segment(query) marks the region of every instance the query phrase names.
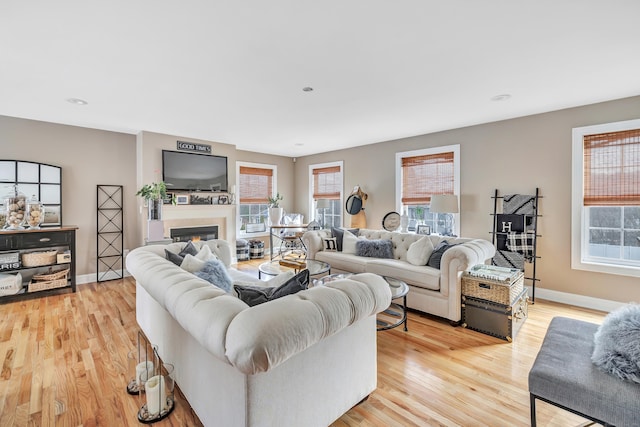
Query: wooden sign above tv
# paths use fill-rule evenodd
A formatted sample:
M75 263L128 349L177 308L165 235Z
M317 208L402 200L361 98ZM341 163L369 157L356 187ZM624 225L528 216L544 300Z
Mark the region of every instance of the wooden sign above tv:
M177 149L184 151L189 151L201 153L212 153L211 145L191 143L189 142L177 141Z

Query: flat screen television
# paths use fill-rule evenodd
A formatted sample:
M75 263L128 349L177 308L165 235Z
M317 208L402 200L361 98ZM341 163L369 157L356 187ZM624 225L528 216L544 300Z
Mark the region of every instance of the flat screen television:
M162 150L163 174L163 179L169 192L176 191L186 191L193 192L197 191L228 192L228 178L227 157L192 153Z

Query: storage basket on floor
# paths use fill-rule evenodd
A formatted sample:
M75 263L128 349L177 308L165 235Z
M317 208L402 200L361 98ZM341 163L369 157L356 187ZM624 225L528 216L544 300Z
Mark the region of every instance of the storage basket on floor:
M249 243L249 251L250 257L251 259L255 259L264 258L264 242L260 240L250 240Z
M249 246L248 242L244 239L237 239L236 242L236 251L237 261L245 261L249 260Z
M56 262L58 250L50 250L48 251L26 252L22 254L22 265L25 267L34 267L55 264Z
M44 274L38 274L34 275L28 285L28 292L40 291L50 289L54 289L64 287L68 285L68 276L70 269L66 269Z
M521 270L487 265L476 265L469 270L464 272L462 276L462 295L481 299L498 303L504 305L511 305L522 292L524 288L524 274Z

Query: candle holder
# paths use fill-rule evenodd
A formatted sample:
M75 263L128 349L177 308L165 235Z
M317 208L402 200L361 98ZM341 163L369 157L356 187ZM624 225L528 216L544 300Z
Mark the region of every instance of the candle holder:
M156 422L165 418L172 412L175 407L174 392L175 383L174 374L174 366L163 362L157 370L155 375L147 380L144 385L145 393L145 399L138 412L138 419L141 423L148 424Z
M144 383L150 378L155 375L155 369L159 364L159 360L157 356L157 348L151 345L141 332L139 332L137 349L129 352L127 356L128 363L129 381L127 385L127 393L131 395L138 395L144 392Z

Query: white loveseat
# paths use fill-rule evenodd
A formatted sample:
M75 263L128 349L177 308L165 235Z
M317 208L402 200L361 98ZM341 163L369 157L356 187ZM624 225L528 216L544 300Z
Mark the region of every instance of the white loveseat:
M164 248L178 254L185 243L175 243L165 246L144 246L131 251L126 260L127 269L136 280L136 316L138 324L153 345L157 345L160 356L165 362L175 364L176 382L205 426L327 426L375 390L377 378L375 314L389 307L391 296L388 285L380 276L365 274L319 286L252 307L165 259ZM231 247L224 241L195 242L199 250L205 244L228 266L231 259ZM257 279L233 269L228 270L234 280L253 281Z
M332 237L331 230L318 230L306 232L302 238L307 250L307 258L328 262L332 273L345 272L360 273L367 272L396 278L404 281L411 287L407 297L407 307L458 322L461 318L461 273L476 264L483 264L495 255L495 249L491 242L483 239L457 238L434 235L425 236L411 233L391 232L380 230L360 229L358 233L359 238L369 240L384 239L392 241L393 258L388 259L359 256L353 251L324 251L324 240ZM435 247L443 240L456 245L445 251L441 259L440 269L410 263L407 258L411 245L423 238L430 239L430 246Z

